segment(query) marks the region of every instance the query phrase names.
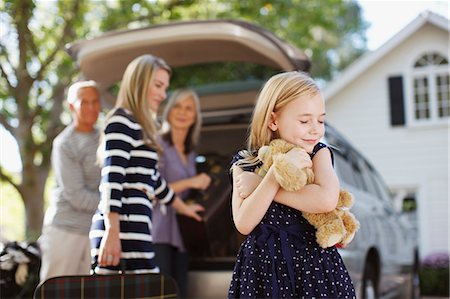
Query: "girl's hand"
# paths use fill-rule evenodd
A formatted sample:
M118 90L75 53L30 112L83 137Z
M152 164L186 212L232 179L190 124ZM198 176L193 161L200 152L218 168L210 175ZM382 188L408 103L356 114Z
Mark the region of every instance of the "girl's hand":
M305 150L298 148L293 148L288 153L287 151L286 156L291 163L300 169L306 168L310 168L312 167L312 163L311 159L309 155Z
M239 196L243 199L247 198L256 188L262 180L262 177L253 172L248 171L244 171L236 177L236 183L237 189Z
M191 188L196 189L203 190L207 189L211 182L211 177L205 173L201 173L197 175L190 178Z
M119 264L121 256L121 244L119 234L121 233L115 229L106 229L105 234L102 238L99 250L98 261L99 266L105 267L106 266L116 266Z

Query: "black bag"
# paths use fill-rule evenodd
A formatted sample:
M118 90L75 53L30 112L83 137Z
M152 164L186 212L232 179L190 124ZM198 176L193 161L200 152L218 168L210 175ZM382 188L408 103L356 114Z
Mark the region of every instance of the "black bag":
M226 257L235 256L238 250L237 235L236 230L232 221L231 208L231 183L229 177L229 159L220 156L208 155L208 159L203 164L197 164L198 173L204 172L210 175L212 179L211 185L206 191L191 190L186 202L193 202L201 204L205 208L201 222L196 221L183 215L178 215L179 228L185 245L191 259L195 259L208 257Z

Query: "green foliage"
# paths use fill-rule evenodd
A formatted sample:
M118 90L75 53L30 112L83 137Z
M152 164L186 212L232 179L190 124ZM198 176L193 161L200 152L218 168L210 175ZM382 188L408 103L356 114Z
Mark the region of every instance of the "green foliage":
M268 67L249 63L231 62L224 63L215 63L201 64L190 66L175 68L172 79L171 86L172 89L180 88L188 86L192 86L208 84L212 84L218 82L239 81L243 81L251 79L256 79L265 80L276 72L276 71Z
M271 31L280 37L302 49L309 55L312 61L311 75L328 81L337 72L345 67L366 51L366 41L365 32L368 25L362 18L361 9L356 1L330 0L287 0L245 0L241 1L235 0L159 1L134 0L132 1L100 1L91 3L92 10L103 16L99 31L119 30L136 28L183 20L230 19L236 19L245 20L259 25ZM207 77L214 76L215 72L204 69L195 69L200 73L191 73L202 77L202 73L208 72Z
M353 1L329 0L318 0L314 1L304 0L297 0L285 1L281 0L269 1L260 0L248 1L219 1L224 4L229 3L230 7L220 14L220 18L238 18L253 22L262 26L273 32L280 37L302 49L309 55L312 61L312 67L311 72L313 76L327 80L331 79L332 75L349 64L366 50L366 43L365 32L367 25L362 18L361 9L357 3Z
M419 275L420 279L420 287L422 295L443 296L449 297L449 269L450 257L448 252L435 252L425 257L421 264Z
M435 296L443 296L447 297L450 295L449 290L449 268L433 268L425 267L420 270L419 276L420 274L420 289L422 295Z

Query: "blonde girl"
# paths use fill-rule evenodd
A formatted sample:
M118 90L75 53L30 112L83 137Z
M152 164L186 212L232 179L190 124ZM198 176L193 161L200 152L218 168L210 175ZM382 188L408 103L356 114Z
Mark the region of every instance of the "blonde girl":
M233 182L232 205L233 219L237 229L243 234L248 236L239 251L228 295L229 298L310 298L314 297L337 298L354 298L355 294L352 282L338 252L335 247L323 249L315 242L315 229L301 215L300 210L315 213L331 211L336 206L339 192L339 182L333 169L331 151L325 144L320 142L325 132L325 107L323 98L317 85L307 74L295 71L278 74L268 80L261 91L256 103L250 128L247 150L239 152L234 158L234 163L232 167ZM257 150L276 138L280 138L302 147L304 150L294 149L287 153L288 158L300 168L311 167L316 175L314 183L306 186L297 192L289 192L281 189L274 176L272 167L262 179L253 172L262 163L256 158Z

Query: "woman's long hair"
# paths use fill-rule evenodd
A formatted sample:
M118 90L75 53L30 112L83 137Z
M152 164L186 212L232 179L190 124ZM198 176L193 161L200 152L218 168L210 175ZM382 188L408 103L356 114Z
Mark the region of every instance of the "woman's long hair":
M150 108L147 97L150 84L153 82L156 71L160 69L165 69L171 76L171 69L162 58L146 54L136 58L129 63L123 75L115 107L106 115L105 123L107 124L108 120L114 113L117 108L123 108L131 112L133 116L142 128L142 138L145 144L158 150L159 152L160 148L157 138L157 127L153 113ZM103 147L104 134L102 132L100 147ZM99 160L101 160L100 156L102 149L98 148Z
M163 122L162 126L161 135L163 139L169 142L169 144L173 145L171 131L171 125L168 118L171 111L177 103L190 97L194 100L195 108L196 115L195 120L191 127L190 127L184 143L185 145L185 153L187 154L195 149L198 143L202 121L200 109L200 103L199 98L196 92L192 89L188 88L185 88L174 91L167 102L163 112Z

